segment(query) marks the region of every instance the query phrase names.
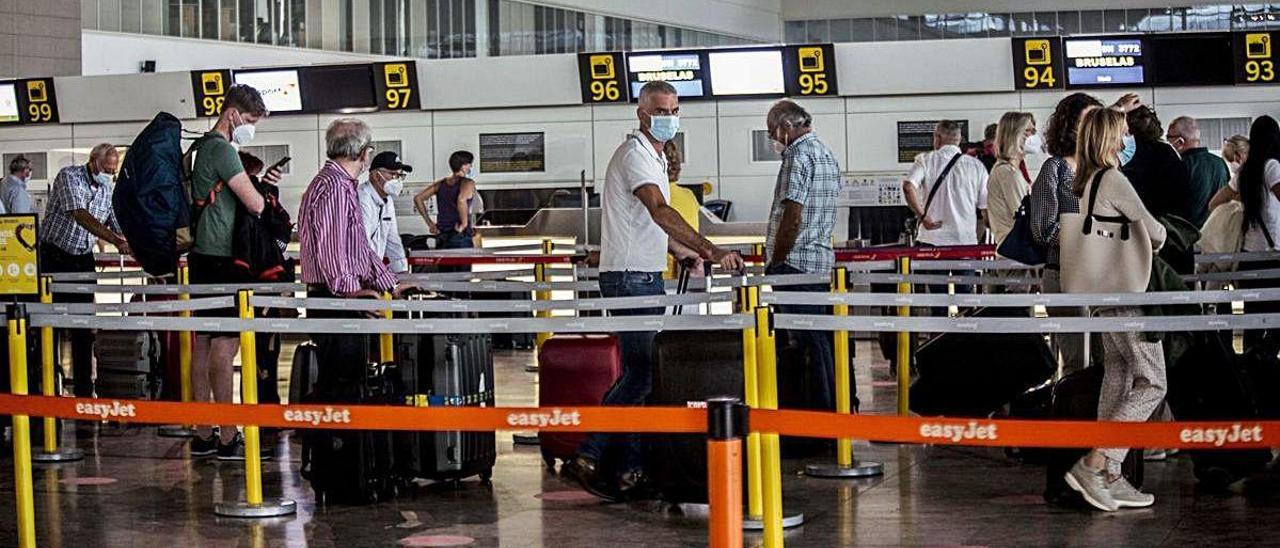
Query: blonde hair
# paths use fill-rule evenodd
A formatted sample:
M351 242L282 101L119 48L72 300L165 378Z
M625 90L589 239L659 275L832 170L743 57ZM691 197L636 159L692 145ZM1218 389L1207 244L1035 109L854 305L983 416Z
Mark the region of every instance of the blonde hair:
M1241 155L1247 155L1249 151L1249 138L1243 135L1233 135L1225 140L1222 149L1222 156L1228 161L1242 162Z
M1006 112L1000 119L995 131L995 138L994 149L997 159L1011 163L1023 156L1023 140L1025 131L1028 126L1035 123L1035 118L1031 113L1023 112Z
M1117 146L1121 141L1126 131L1126 119L1124 114L1112 109L1095 109L1084 116L1080 123L1076 151L1076 174L1073 184L1073 192L1077 197L1081 197L1090 179L1097 173L1119 165Z

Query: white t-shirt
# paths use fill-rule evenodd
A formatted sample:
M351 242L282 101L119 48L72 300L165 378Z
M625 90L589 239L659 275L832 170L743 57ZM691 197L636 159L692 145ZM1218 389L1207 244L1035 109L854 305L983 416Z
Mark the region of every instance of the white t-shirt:
M401 273L408 271L408 263L398 230L397 217L393 200L389 197L384 200L370 182L364 181L358 187L363 223L366 235L372 249L378 257L386 259L392 272Z
M666 201L670 201L665 157L653 148L646 138L637 133L630 136L615 151L607 167L602 195L602 223L600 272L627 271L660 272L665 270L668 247L668 236L653 220L644 204L634 195L634 191L647 184L656 185Z
M1265 189L1260 189L1265 195L1262 201L1262 218L1273 240L1277 240L1277 247L1280 247L1280 201L1271 189L1280 183L1280 161L1271 158L1264 165L1264 175ZM1267 251L1271 249L1261 228L1253 223L1246 232L1243 247L1243 251ZM1228 184L1234 190L1238 192L1238 177L1233 177Z
M977 209L987 209L987 184L988 174L984 165L978 159L963 155L949 173L925 213L928 218L943 223L937 230L927 230L921 224L918 238L920 242L935 245L971 245L977 243ZM959 147L954 145L946 145L936 150L918 155L907 179L914 184L923 206L938 177L956 154L961 154Z

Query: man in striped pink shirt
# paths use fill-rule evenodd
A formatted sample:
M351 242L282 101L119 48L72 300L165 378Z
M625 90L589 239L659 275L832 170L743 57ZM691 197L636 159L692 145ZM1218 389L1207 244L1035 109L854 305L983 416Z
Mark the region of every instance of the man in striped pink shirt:
M329 159L304 192L299 212L300 259L303 283L308 284L308 297L377 298L385 291L393 291L397 296L410 286L397 283L397 278L374 252L366 236L358 196L358 178L369 169L373 149L371 131L365 123L354 119L339 119L331 123L326 133L326 154ZM323 393L323 387L353 386L363 378L363 366L368 363L368 344L364 335L316 334L311 337L317 346L317 355L320 366L319 397L334 397L340 395ZM347 318L360 316L358 312L310 310L309 317Z

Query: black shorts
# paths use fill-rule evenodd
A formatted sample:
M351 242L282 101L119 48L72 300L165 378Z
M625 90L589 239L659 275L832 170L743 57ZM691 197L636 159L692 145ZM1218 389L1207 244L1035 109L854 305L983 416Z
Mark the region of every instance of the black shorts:
M188 254L187 261L189 272L189 282L194 285L205 284L225 284L232 285L244 283L238 276L231 257L223 257L204 255L192 252ZM238 318L238 307L234 305L226 308L193 311L192 315L198 317ZM207 333L212 337L239 337L238 333ZM191 295L192 299L222 296L210 294ZM230 296L235 297L234 292Z

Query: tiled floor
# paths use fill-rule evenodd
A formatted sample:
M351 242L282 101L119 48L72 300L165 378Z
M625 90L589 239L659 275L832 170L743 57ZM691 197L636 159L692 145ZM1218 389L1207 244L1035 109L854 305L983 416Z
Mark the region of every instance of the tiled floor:
M298 447L285 442L279 448L290 456L267 464L263 483L268 497L284 495L299 502L297 516L260 522L220 518L213 514L213 502L243 498L243 465L188 459L182 442L155 437L153 428L117 428L82 424L74 436L89 456L84 462L36 469L37 536L41 547L124 546L232 547L285 546L353 547L406 545L443 546L472 539L471 546L554 547L700 546L706 543L704 523L656 504L600 505L544 469L536 447L512 446L510 433L499 433L500 456L491 487L470 479L458 489L431 486L410 497L372 506L316 508L310 487L298 475ZM1146 465L1147 486L1158 498L1155 508L1110 514L1056 509L1041 503L1044 468L1011 462L1000 450L861 444L856 449L861 458L885 462L885 476L871 480L819 480L796 475L805 462L784 461L786 510L804 512L808 522L787 534L787 546L997 546L1064 545L1093 546L1280 545L1280 497L1274 481L1264 475L1233 496L1197 493L1186 457ZM504 353L498 358L499 405L534 404L537 375L525 371L529 353ZM865 409L883 413L894 407L894 388L888 383L885 365L869 343L859 343L858 378L880 381L859 387ZM7 456L0 465L0 546L16 545L12 466ZM759 536L748 535L748 544L760 544Z

